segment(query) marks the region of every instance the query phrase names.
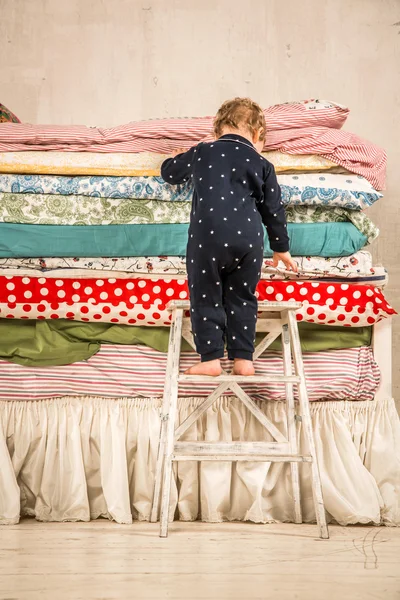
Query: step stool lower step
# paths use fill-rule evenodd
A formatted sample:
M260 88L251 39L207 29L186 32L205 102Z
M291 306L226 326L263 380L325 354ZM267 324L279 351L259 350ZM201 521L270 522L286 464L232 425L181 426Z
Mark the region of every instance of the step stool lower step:
M240 461L283 462L312 462L311 456L295 454L291 453L289 443L266 442L188 442L181 441L174 444L172 455L175 461L203 460L216 461Z

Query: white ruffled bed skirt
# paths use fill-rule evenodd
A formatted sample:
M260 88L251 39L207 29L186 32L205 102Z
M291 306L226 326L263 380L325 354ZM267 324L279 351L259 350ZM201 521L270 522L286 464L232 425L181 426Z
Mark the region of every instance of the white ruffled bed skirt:
M67 397L40 401L0 401L0 524L16 524L22 515L31 515L42 521L86 521L100 517L110 518L120 523L131 523L133 519L148 520L150 514L155 464L158 446L160 399L112 399L88 397ZM311 406L325 502L329 518L343 525L358 523L400 525L400 421L392 400L366 402L315 402ZM184 520L200 519L210 522L226 520L248 520L256 522L293 521L293 507L289 465L275 463L190 463L175 464L175 482L173 494L175 517ZM267 439L261 426L238 400L222 397L190 430L186 438L212 441ZM300 465L303 517L308 522L315 519L311 494L309 465ZM279 402L260 402L261 409L284 431L284 405ZM179 420L183 420L202 399L186 398L179 401Z

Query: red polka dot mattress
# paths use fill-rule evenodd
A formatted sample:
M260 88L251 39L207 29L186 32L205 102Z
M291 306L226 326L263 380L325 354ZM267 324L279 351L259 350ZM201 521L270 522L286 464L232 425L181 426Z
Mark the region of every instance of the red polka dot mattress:
M187 280L170 278L148 279L140 277L122 278L59 278L23 276L0 276L0 318L19 319L64 319L152 326L169 325L171 318L167 308L168 302L175 299L188 299ZM259 300L276 301L299 301L304 304L297 314L297 320L332 325L342 325L347 327L373 325L385 317L395 314L394 309L389 305L380 289L367 285L351 285L343 283L273 281L259 281L256 294Z

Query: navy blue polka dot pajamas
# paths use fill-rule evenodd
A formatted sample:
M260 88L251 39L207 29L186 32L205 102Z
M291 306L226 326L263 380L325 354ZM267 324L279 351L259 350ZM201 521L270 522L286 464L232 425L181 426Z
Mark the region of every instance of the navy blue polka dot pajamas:
M274 168L245 137L230 134L223 136L213 143L202 143L175 157L165 160L161 169L162 178L168 183L179 184L192 178L194 189L186 257L191 307L191 321L197 350L203 362L223 358L225 341L230 359L240 358L252 360L254 346L257 311L256 286L260 278L263 255L264 224L267 229L271 249L278 252L287 252L289 248L285 213Z

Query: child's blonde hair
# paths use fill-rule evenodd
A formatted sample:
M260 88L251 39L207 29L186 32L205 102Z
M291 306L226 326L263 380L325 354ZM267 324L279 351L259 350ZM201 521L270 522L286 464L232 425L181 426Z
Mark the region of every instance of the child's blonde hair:
M241 98L237 97L232 100L225 101L217 112L214 122L214 132L216 137L220 137L224 126L231 127L237 129L242 126L248 129L252 135L257 131L261 129L259 141L264 141L266 134L266 123L264 113L260 106L249 98Z

